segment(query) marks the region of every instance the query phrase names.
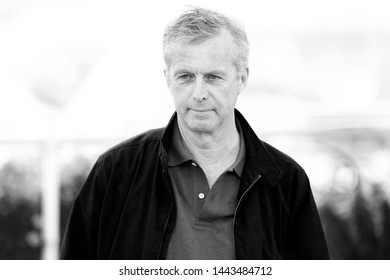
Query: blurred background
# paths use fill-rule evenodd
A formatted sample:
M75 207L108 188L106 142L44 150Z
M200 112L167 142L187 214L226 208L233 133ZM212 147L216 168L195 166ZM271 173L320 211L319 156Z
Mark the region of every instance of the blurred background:
M390 259L390 19L386 2L373 0L281 1L134 1L103 0L0 0L0 259L56 259L68 215L74 198L98 156L112 145L150 128L165 126L173 112L173 105L163 77L162 36L165 26L189 4L215 9L241 21L247 30L250 43L250 77L248 86L240 97L237 106L261 138L295 158L309 175L322 219L332 259Z

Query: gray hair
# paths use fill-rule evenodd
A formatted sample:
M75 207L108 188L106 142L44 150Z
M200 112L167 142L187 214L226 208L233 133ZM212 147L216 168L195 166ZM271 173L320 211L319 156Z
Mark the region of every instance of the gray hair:
M173 43L179 43L194 44L201 43L210 38L219 34L223 28L229 31L232 36L236 46L235 50L236 52L235 65L238 71L242 71L246 69L248 65L248 60L249 46L247 36L244 29L231 19L221 13L197 7L192 7L192 8L183 13L182 15L166 27L163 38L163 53L165 62L168 67L170 66L170 57L172 53L172 47Z

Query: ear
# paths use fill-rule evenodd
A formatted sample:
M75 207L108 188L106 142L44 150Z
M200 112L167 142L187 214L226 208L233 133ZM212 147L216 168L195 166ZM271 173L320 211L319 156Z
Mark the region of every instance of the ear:
M249 68L247 67L242 71L240 71L239 76L239 93L241 93L245 88L246 87L249 75Z

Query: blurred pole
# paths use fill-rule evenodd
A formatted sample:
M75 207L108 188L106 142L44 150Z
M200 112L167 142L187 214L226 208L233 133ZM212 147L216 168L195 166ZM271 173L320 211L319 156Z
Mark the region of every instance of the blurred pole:
M42 227L43 244L42 255L42 259L49 260L58 259L59 253L59 232L60 224L59 220L60 214L60 174L57 155L57 147L55 139L53 139L53 126L55 122L52 119L52 126L48 138L44 143L42 157L42 218L43 222Z
M59 124L56 120L67 106L72 96L76 94L78 87L87 75L92 65L96 58L96 52L90 50L69 48L64 50L61 46L57 51L50 52L37 67L36 72L31 77L31 93L44 104L47 109L49 129L46 141L44 142L42 164L42 221L43 244L42 259L58 259L59 246L60 210L60 171L57 150L58 144L55 132L60 130Z

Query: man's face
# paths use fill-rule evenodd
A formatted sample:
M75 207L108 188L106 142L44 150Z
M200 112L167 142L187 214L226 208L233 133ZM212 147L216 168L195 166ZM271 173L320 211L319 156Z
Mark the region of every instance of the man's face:
M247 71L238 74L234 61L235 57L233 40L229 32L223 30L220 34L201 43L193 45L176 43L173 47L170 63L170 68L165 71L168 86L173 97L175 106L178 116L178 121L188 129L194 132L203 133L212 133L222 128L234 119L234 109L238 95L245 87L247 79Z

